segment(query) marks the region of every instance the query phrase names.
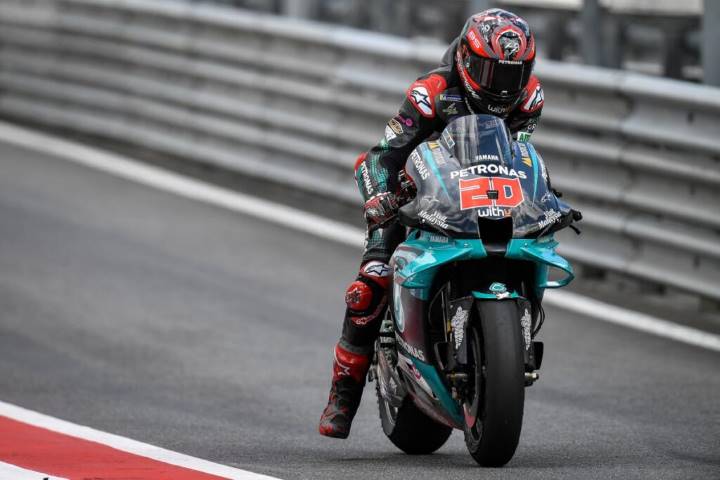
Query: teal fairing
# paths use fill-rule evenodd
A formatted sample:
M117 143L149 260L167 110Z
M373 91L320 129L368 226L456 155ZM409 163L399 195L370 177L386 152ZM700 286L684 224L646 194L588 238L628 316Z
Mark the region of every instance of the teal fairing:
M530 143L512 141L506 126L500 118L488 115L470 115L458 118L450 122L437 140L421 143L411 154L405 166L406 175L413 181L417 190L415 198L400 209L400 220L405 225L433 230L455 238L478 238L480 219L496 220L511 217L513 225L512 238L538 237L551 230L553 226L572 213L569 206L559 200L550 187L547 171L543 161Z
M427 300L436 273L443 265L453 262L484 259L489 255L480 239L455 239L439 236L419 229L411 232L407 239L397 250L392 261L396 267L395 275L399 280L399 284L408 289L412 289L412 295L423 300ZM551 236L529 239L512 239L508 242L504 256L509 259L529 261L539 265L535 286L540 290L547 288L559 288L568 284L574 277L573 269L567 260L554 251L558 244ZM560 280L548 280L548 274L551 267L565 273Z

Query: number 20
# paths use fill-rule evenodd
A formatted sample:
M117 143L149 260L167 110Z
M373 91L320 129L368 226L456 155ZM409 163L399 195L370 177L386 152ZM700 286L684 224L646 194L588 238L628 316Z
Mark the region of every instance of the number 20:
M468 209L494 206L511 208L519 206L523 202L524 198L521 184L519 178L485 177L479 177L471 179L460 179L459 183L461 206L462 210ZM490 198L488 191L497 192L497 198Z

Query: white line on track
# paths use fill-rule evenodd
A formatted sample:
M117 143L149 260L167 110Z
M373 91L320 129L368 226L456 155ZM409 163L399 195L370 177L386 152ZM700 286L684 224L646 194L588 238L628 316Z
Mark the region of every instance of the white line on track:
M123 437L66 421L0 401L0 415L28 424L86 440L96 442L119 450L165 463L233 480L278 480L275 478L215 463ZM17 480L50 478L52 480L56 477L40 477L16 476ZM16 478L4 476L0 463L0 479L4 480Z
M293 208L233 191L99 149L69 141L0 121L0 139L8 143L54 156L181 196L214 205L352 247L362 248L364 232L357 228ZM548 291L544 301L548 304L599 320L620 325L647 333L674 340L698 347L720 352L720 336L711 333L677 324L566 291Z
M47 474L22 468L6 463L0 462L0 479L5 480L68 480L64 478L51 476Z
M619 325L651 334L685 343L691 345L715 351L720 352L720 336L714 334L661 319L645 314L617 306L585 296L568 291L548 290L545 295L543 302L567 310L599 320Z

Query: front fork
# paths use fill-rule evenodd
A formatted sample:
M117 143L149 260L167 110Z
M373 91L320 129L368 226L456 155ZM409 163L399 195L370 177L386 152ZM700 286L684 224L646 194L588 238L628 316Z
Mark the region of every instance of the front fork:
M467 373L468 363L468 328L474 305L478 303L477 311L482 315L483 307L483 302L504 301L512 301L516 303L523 337L525 373L525 385L530 386L539 379L538 371L541 365L544 349L543 343L532 339L533 332L532 311L530 302L526 299L513 294L502 296L473 291L469 296L451 300L447 304L446 317L446 336L449 347L445 356L445 365L446 377L450 384L453 397L457 399L461 396L469 378Z

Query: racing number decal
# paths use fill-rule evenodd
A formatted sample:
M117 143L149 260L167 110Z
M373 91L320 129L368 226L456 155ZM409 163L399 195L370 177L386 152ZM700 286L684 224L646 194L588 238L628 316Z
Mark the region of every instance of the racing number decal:
M471 179L459 179L461 210L486 207L502 207L511 208L519 206L524 201L524 196L519 178L485 177L479 177Z

